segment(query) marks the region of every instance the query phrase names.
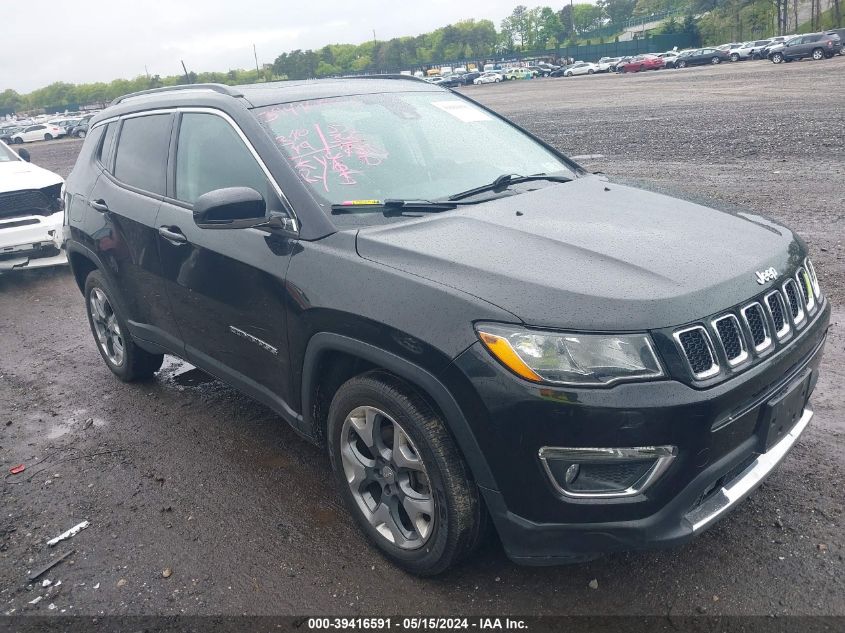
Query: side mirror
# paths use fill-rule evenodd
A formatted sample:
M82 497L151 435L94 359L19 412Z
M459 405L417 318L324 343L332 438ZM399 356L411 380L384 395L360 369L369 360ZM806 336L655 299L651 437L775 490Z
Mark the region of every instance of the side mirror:
M18 154L22 160L26 161L27 162L31 162L31 156L28 150L22 148L18 150Z
M208 192L198 197L194 204L193 217L197 227L208 229L239 229L256 227L267 223L266 210L266 203L261 194L251 188L245 187L229 187Z

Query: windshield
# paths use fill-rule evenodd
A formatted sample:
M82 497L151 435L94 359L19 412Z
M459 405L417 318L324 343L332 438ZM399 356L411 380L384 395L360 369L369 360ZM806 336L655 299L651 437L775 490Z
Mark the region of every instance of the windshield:
M269 131L301 179L316 197L326 205L355 201L382 201L387 199L424 200L441 199L491 182L504 174L556 174L574 177L573 169L560 158L509 124L467 101L446 92L408 92L360 95L304 101L257 109L257 117Z
M0 162L7 162L19 160L18 156L10 149L4 143L0 142Z

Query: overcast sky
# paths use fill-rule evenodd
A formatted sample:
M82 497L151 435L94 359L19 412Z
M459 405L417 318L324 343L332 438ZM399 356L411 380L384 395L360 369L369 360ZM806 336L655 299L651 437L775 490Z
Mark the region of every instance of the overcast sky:
M373 28L379 40L404 35L415 35L466 18L486 18L498 23L510 13L519 0L489 0L465 3L452 0L383 1L371 0L175 0L79 0L69 3L56 0L42 0L35 11L31 2L3 2L0 11L3 34L0 38L0 89L11 88L24 93L60 80L75 83L111 80L120 77L131 78L146 72L163 76L181 73L180 59L184 59L189 70L204 71L254 67L252 44L256 44L260 64L272 62L279 53L300 48L317 48L330 43L358 43L371 39Z

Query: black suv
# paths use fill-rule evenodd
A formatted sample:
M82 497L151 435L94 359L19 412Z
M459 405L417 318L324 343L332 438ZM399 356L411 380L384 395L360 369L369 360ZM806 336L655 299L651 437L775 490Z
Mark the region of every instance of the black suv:
M472 100L411 77L379 77L242 86L197 85L151 91L122 97L95 118L66 187L66 235L69 260L85 302L93 336L106 365L122 380L148 379L161 367L163 354L175 354L268 405L304 436L327 449L342 495L361 528L393 562L419 575L441 572L474 549L492 524L512 560L534 564L582 560L606 551L681 543L705 529L751 492L785 456L811 420L808 400L815 384L830 313L803 241L790 230L758 215L722 212L593 176L545 143Z
M842 51L842 42L837 34L821 33L813 33L792 38L780 46L768 49L767 57L775 64L811 57L815 60L830 58Z

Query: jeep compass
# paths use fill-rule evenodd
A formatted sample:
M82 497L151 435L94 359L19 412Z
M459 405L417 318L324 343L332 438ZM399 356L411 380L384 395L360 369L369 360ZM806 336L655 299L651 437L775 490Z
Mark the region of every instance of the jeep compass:
M80 155L65 188L65 235L69 261L84 300L94 340L108 368L123 381L148 379L160 368L164 353L178 356L272 408L301 435L326 448L341 495L362 531L392 562L416 574L438 574L470 554L491 528L497 532L510 559L524 564L546 564L587 559L608 551L681 544L711 526L754 490L788 453L813 417L808 402L815 385L831 312L803 241L789 229L757 214L721 211L616 183L588 172L553 148L471 99L413 78L384 76L230 87L210 84L157 89L122 97L92 120Z

